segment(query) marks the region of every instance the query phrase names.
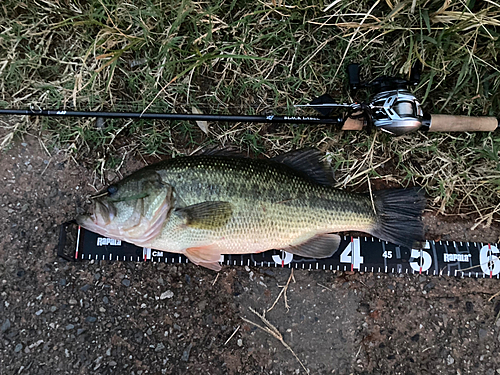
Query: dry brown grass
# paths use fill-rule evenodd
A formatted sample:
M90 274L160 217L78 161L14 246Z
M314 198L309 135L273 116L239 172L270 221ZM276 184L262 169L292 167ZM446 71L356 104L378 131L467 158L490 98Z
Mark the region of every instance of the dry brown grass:
M473 115L496 115L500 104L499 96L500 76L498 66L500 7L495 1L474 2L439 0L413 1L331 1L321 6L313 1L200 2L183 0L174 2L140 1L131 3L108 0L69 3L52 0L26 2L7 0L0 7L0 106L12 108L34 107L97 110L143 110L181 113L196 110L206 113L297 113L292 104L306 103L326 91L341 102L368 99L368 93L359 91L354 99L346 89L345 64L359 61L365 80L381 75L407 74L414 61L420 60L424 67L421 84L414 90L427 112ZM36 133L49 146L58 145L94 167L98 176L106 169L118 169L126 155L131 153L145 157L186 153L201 147L217 145L238 147L252 155L263 154L270 156L299 147L317 147L326 153L335 168L338 184L344 188L367 191L369 187L423 185L430 197L430 209L445 215L458 215L476 220L478 226L499 222L500 175L499 160L500 136L496 134L414 134L394 139L384 134L342 133L325 126L303 126L208 123L207 135L194 123L108 121L97 127L94 119L19 119L7 132L6 144L23 132Z

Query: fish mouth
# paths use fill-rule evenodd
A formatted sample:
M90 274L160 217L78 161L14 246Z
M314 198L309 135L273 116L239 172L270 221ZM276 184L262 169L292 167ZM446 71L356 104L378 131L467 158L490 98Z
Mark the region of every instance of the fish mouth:
M99 234L106 237L124 241L141 246L147 246L154 238L160 234L164 223L170 213L172 208L171 201L171 193L165 195L165 197L159 206L150 218L146 218L143 214L144 208L144 203L141 199L137 200L136 208L133 214L134 220L128 225L123 224L119 225L113 222L117 215L117 210L115 206L112 202L102 201L99 199L94 199L90 213L84 215L80 215L76 218L77 224L88 230Z
M90 208L90 212L82 215L77 216L76 220L77 224L84 228L102 235L107 236L112 234L105 228L112 222L116 215L116 210L114 206L105 202L103 202L98 199L94 199Z

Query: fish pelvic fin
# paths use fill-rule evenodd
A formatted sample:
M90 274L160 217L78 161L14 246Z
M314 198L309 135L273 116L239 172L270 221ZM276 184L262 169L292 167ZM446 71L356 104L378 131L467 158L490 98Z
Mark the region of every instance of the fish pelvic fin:
M221 270L221 267L219 263L221 256L220 250L216 246L212 245L207 246L193 247L186 249L184 253L189 260L194 264L208 268L217 272Z
M335 234L320 234L314 236L302 243L297 245L293 245L283 250L298 256L310 258L314 258L318 259L331 257L338 249L340 245L341 239L339 235Z
M424 240L424 228L422 220L422 213L426 205L426 201L423 189L417 188L412 188L408 189L391 189L374 192L374 203L377 216L377 222L370 233L375 236L385 241L410 248L414 245L415 242Z
M177 209L173 212L184 220L184 224L191 227L199 229L215 229L223 226L228 222L232 215L233 208L232 203L220 201L208 201Z

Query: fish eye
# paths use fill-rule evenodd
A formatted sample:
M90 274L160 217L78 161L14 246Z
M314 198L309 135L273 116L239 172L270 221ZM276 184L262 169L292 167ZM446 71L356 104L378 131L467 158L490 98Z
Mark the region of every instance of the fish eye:
M115 194L118 190L118 188L114 185L110 185L107 189L108 195L111 196Z

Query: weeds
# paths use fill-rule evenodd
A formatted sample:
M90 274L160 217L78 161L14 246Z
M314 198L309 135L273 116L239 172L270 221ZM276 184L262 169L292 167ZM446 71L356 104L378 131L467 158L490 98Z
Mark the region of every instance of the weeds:
M351 98L346 86L345 65L351 62L361 63L363 79L368 80L384 74L407 76L412 65L419 60L424 66L421 82L414 92L423 102L425 112L473 115L498 115L500 72L498 66L500 7L493 1L438 0L396 1L331 1L322 5L314 0L268 1L218 0L211 2L142 0L131 2L103 0L59 2L54 0L34 1L5 0L0 7L0 106L14 108L38 107L89 110L115 110L191 113L193 106L204 113L236 114L297 113L292 104L306 103L327 91L340 102L368 99L369 93L361 91ZM124 147L142 155L160 155L187 152L209 145L236 146L254 155L263 154L270 156L295 148L314 146L329 154L339 184L349 189L367 190L368 182L376 187L422 184L430 195L432 209L441 213L475 217L484 224L498 219L498 202L500 197L499 136L494 134L415 134L394 139L384 134L342 133L324 126L210 123L207 135L195 123L181 122L107 120L100 128L93 119L33 119L19 118L14 126L3 125L6 142L25 132L36 133L49 145L69 144L79 160L86 161L96 168L117 168L118 150Z

